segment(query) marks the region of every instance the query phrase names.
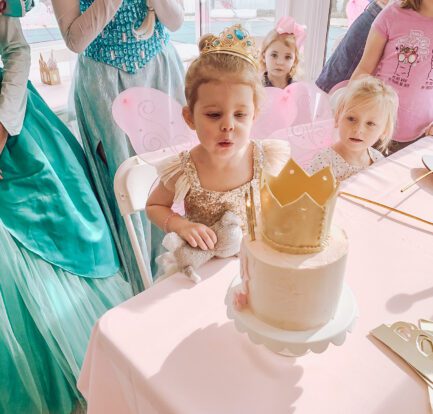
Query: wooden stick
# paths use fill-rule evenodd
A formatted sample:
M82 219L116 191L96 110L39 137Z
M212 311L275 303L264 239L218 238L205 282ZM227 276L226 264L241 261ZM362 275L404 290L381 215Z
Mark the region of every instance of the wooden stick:
M403 192L410 188L411 187L416 183L429 175L433 173L433 169L425 174L419 177L414 181L410 183L401 189L400 191Z
M338 196L353 198L384 208L397 213L401 214L405 216L433 226L433 222L429 221L413 215L405 212L375 201L364 198L350 193L344 192L340 192Z

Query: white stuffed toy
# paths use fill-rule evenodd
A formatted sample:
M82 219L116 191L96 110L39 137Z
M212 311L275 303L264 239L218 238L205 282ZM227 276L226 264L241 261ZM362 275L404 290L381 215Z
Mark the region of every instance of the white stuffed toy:
M163 279L177 272L182 272L197 283L202 279L200 277L195 270L214 257L225 258L239 254L242 237L241 221L237 215L230 211L226 211L220 220L210 227L215 233L217 237L217 242L213 250L203 250L198 247L194 248L174 232L166 234L163 240L162 244L168 251L157 258L157 263L163 268L163 274L158 280Z

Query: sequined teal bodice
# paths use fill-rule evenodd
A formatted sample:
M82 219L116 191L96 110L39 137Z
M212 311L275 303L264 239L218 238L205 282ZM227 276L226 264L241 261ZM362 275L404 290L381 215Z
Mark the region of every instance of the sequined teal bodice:
M167 43L169 39L169 35L163 25L158 21L156 22L154 34L149 40L137 40L132 31L133 27L138 28L147 14L147 8L145 0L124 0L116 14L94 41L90 44L84 52L85 56L118 68L129 73L135 73L139 69L145 66L154 56L158 54ZM93 0L80 0L80 9L82 13L93 3Z

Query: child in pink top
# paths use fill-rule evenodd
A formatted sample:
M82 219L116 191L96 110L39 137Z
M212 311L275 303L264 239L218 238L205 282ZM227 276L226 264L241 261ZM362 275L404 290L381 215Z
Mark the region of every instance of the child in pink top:
M365 50L360 63L352 76L352 80L363 74L372 74L394 87L399 96L399 108L397 126L393 139L399 142L401 147L426 133L432 134L431 124L433 120L433 0L398 0L384 9L374 22L368 38Z

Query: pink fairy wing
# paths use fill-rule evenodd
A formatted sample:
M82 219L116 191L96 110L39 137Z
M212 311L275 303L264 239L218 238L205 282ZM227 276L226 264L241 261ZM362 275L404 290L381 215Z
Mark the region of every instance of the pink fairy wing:
M284 89L269 87L265 88L265 96L261 107L255 120L251 133L251 137L255 139L263 139L269 137L276 131L286 128L292 124L297 114L298 108L293 104L293 97L289 86Z
M252 137L258 139L268 138L285 140L290 143L292 157L301 165L307 165L314 155L322 149L331 145L334 141L334 118L328 96L315 85L307 82L297 82L287 86L284 90L275 88L266 88L266 99L263 112L259 116L253 128Z
M164 153L164 155L177 154L182 150L192 148L198 141L194 131L187 126L182 116L182 108L180 104L165 93L155 89L142 87L134 87L126 90L117 96L113 103L112 112L114 120L129 138L132 146L137 154L152 153Z

